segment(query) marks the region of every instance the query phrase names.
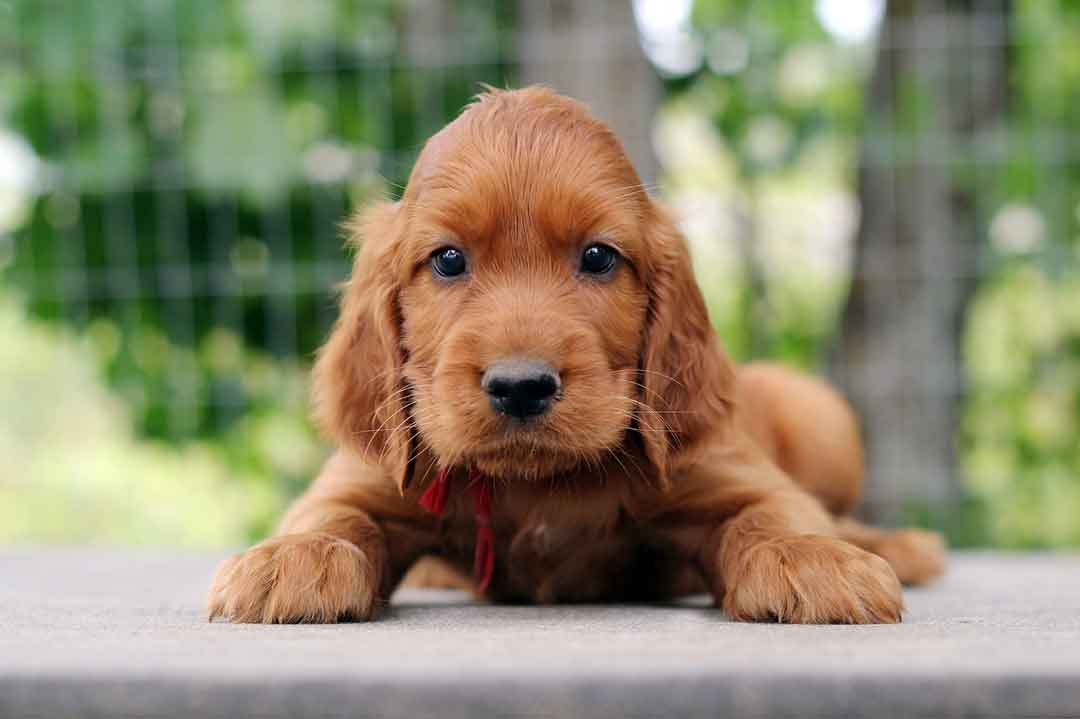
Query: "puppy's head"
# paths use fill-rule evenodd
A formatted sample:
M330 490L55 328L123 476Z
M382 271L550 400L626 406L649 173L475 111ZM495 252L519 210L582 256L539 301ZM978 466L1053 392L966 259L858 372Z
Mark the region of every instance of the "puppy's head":
M322 426L342 444L398 469L398 481L407 482L414 457L426 452L442 467L471 463L488 475L509 479L539 479L601 461L635 442L654 469L650 476L663 484L681 454L726 418L732 370L716 343L683 241L668 215L649 198L615 136L580 104L539 88L484 94L457 119L428 142L415 167L402 201L369 207L352 225L352 235L363 244L344 294L340 319L316 364L314 385L316 412Z

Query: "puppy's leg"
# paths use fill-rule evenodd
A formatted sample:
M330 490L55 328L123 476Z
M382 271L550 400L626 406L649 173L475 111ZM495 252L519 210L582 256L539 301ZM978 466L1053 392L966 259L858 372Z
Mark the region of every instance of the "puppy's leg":
M371 619L388 598L407 566L435 539L425 528L425 517L398 496L396 489L371 476L373 471L341 456L333 458L310 489L290 508L276 535L223 562L216 573L207 603L210 620L220 616L235 622L256 623L330 622Z
M436 556L425 556L413 565L401 581L401 586L459 590L469 592L475 592L475 584L472 578L446 560Z
M799 623L891 623L900 621L903 605L900 581L887 561L835 536L835 522L819 501L801 489L763 457L747 451L737 450L703 456L668 492L666 507L656 519L671 527L682 520L702 527L701 538L687 548L697 552L698 563L717 602L734 619ZM694 534L684 525L684 538Z
M376 524L366 515L357 512L351 519L358 533L348 538L337 532L324 531L296 532L272 537L227 560L220 566L214 579L208 602L208 612L211 620L219 616L240 623L283 623L306 622L320 623L368 619L374 615L386 564L384 542Z
M857 501L864 474L862 445L854 412L844 398L821 380L770 363L753 363L739 368L737 389L740 405L740 422L766 454L800 486L819 499L831 512L842 514L850 511ZM904 584L922 584L944 572L945 550L940 534L918 530L883 531L842 517L837 524L838 536L887 560Z
M903 584L910 585L922 585L944 573L946 560L946 547L942 536L936 532L918 529L886 530L866 525L848 517L841 517L836 520L837 534L843 539L884 558L892 567Z
M830 534L831 519L817 501L799 490L787 490L768 494L747 506L717 530L710 559L714 594L722 599L724 610L734 619L799 623L892 623L900 621L902 608L900 585L894 572L884 560Z

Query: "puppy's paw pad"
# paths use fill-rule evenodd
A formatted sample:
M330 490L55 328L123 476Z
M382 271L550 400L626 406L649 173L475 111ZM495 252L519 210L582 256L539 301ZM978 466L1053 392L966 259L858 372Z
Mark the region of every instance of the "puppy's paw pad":
M795 536L770 540L754 546L736 561L736 570L727 583L723 606L728 615L737 620L819 624L832 623L864 624L900 622L903 606L901 587L895 573L885 560L838 539L824 536Z
M326 534L310 533L275 537L260 543L243 553L225 560L217 570L208 599L208 614L211 621L218 617L239 623L291 623L302 622L321 623L368 619L373 615L378 578L377 567L358 547L346 541Z

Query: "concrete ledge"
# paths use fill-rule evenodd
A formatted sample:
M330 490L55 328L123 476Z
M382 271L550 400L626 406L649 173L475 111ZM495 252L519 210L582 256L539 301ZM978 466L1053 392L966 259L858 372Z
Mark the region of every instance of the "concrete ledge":
M217 557L116 550L0 550L0 717L110 716L333 717L763 716L1015 716L1080 717L1080 556L956 555L947 578L931 588L909 591L906 623L897 626L817 627L734 624L701 601L650 607L495 607L474 605L452 592L403 592L379 623L333 626L241 626L206 623L201 604Z

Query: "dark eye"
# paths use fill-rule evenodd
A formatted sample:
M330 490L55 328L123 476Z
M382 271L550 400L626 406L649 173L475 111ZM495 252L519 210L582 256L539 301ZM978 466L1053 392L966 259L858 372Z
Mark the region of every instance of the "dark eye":
M619 256L618 252L611 247L603 244L590 244L582 253L580 270L584 273L595 275L604 275L610 273L614 268Z
M464 273L466 268L466 262L464 254L461 251L451 247L445 247L435 252L431 258L431 263L434 270L439 276L446 278L450 278L458 276Z

